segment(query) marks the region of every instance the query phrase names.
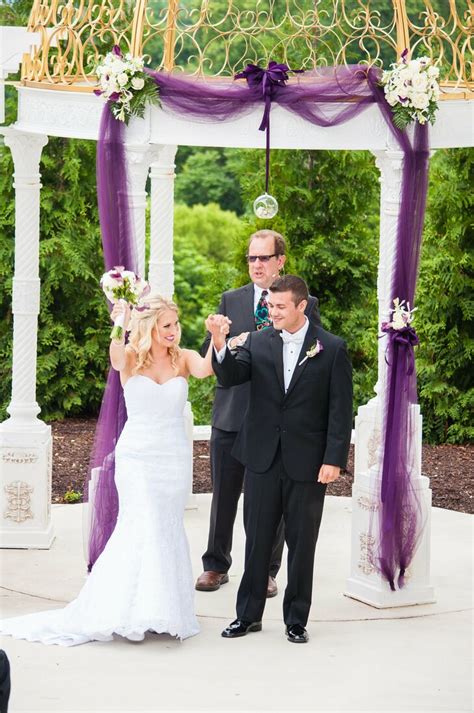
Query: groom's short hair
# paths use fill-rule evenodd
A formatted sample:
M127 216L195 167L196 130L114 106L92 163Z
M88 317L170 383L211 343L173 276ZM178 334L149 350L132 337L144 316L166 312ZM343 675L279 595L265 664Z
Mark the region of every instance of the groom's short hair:
M298 276L287 274L276 279L269 288L269 291L273 293L291 292L293 296L293 300L296 306L303 300L308 301L309 297L308 287L304 280Z

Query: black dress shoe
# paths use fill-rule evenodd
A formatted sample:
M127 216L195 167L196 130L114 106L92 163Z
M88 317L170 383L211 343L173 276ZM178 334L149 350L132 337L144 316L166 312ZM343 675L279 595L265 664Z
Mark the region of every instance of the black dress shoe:
M289 642L296 643L306 643L309 641L309 637L307 631L302 625L296 624L286 627L286 635Z
M262 630L262 622L249 622L244 620L236 619L221 633L224 638L235 638L244 636L251 632L256 632Z

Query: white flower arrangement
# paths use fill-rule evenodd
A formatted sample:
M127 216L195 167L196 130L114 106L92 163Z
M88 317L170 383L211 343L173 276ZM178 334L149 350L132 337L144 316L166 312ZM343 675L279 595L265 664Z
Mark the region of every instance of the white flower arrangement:
M133 116L143 117L147 103L159 105L158 88L152 77L145 72L143 57L132 57L130 53L123 55L119 47L114 46L112 51L107 54L103 60L96 68L96 73L101 87L93 91L97 95L102 96L106 99L115 118L128 124L129 119Z
M108 300L114 304L122 300L139 311L142 311L148 307L144 304L139 305L139 301L150 292L150 287L147 281L141 278L133 272L127 270L122 266L117 266L105 273L102 277L100 281L101 286ZM113 339L121 340L123 336L123 314L118 316L114 323L110 338Z
M439 69L433 66L429 57L423 57L412 60L407 60L408 51L404 50L400 63L391 63L391 69L383 72L381 82L384 89L386 100L391 107L394 116L393 121L397 128L404 129L407 125L416 120L421 124L434 123L440 93L438 81Z
M392 316L392 321L382 323L382 331L386 332L391 329L398 331L408 328L414 319L413 314L417 309L417 308L410 309L410 303L403 300L401 302L399 298L393 299L394 308L390 309Z

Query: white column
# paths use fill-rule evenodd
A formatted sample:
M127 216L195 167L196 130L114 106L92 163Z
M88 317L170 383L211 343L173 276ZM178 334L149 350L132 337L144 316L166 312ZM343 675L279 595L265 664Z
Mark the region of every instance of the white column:
M157 154L156 149L147 144L135 145L127 143L125 150L129 188L128 192L130 212L132 217L137 255L138 274L144 278L146 273L145 254L147 196L146 191L146 183L150 166Z
M9 127L4 131L6 145L11 149L14 165L15 209L15 269L13 281L13 352L12 397L7 410L11 417L0 425L0 546L5 547L49 548L54 538L50 515L51 491L52 447L51 428L37 418L40 411L36 398L37 321L40 303L39 250L40 180L39 166L42 150L48 139L45 135L28 134Z
M157 157L152 163L150 172L151 184L150 247L150 257L148 279L153 290L168 298L172 298L174 293L173 229L174 225L174 193L175 167L174 163L177 147L173 145L164 145L159 147ZM189 400L185 408L186 431L191 448L191 471L193 467L192 455L193 450L193 414ZM197 508L197 500L195 495L191 492L188 499L187 509Z
M381 481L380 465L383 445L381 441L383 423L384 403L383 395L387 369L385 358L386 338L381 338L378 345L378 379L375 388L376 395L365 405L359 408L355 423L355 449L354 482L352 493L352 528L350 576L346 583L345 594L378 608L402 606L434 602L434 591L430 583L430 526L431 494L428 478L421 475L421 454L422 420L418 404L414 406L412 417L416 425L415 440L417 449L416 468L412 475L413 483L422 507L422 515L425 525L422 538L416 554L407 572L406 583L403 589L392 592L387 581L375 570L370 561L378 546L379 497ZM379 170L381 187L379 260L377 286L378 308L378 324L389 320L390 312L391 288L395 265L398 218L400 204L403 163L403 153L397 150L374 151Z
M151 182L151 211L150 234L150 258L148 279L153 289L160 292L164 297L172 298L174 291L173 233L174 211L174 192L175 166L174 162L177 146L160 146L157 159L152 163L150 172Z

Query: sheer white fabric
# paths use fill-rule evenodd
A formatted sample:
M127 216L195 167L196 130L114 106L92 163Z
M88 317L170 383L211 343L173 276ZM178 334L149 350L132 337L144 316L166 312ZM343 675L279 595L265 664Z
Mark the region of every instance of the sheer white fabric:
M191 483L191 459L185 431L183 412L187 397L187 381L182 377L175 377L161 385L142 375L135 375L128 380L124 389L128 418L116 448L116 482L119 495L119 515L115 530L77 598L63 609L37 613L0 621L0 633L46 644L72 646L95 640L107 641L112 639L114 633L135 641L143 639L146 631L169 634L184 639L199 633L199 628L194 611L194 589L189 549L183 522L184 510Z

